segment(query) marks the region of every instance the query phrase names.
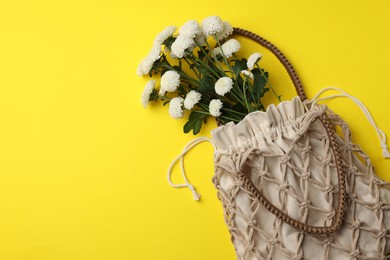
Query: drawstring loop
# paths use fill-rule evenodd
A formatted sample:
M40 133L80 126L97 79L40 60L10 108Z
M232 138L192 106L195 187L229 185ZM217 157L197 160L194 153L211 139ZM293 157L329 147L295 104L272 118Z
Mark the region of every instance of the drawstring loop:
M192 149L199 144L203 142L209 142L213 147L215 152L217 150L216 146L213 141L209 138L205 137L199 137L192 140L185 146L183 150L172 162L169 167L167 176L168 182L172 187L177 188L188 188L192 192L194 200L198 201L200 198L200 194L196 190L194 186L189 182L186 176L184 165L184 156ZM384 158L390 158L390 153L388 149L386 141L387 139L385 134L376 124L371 114L366 107L360 100L344 91L338 88L334 87L329 87L323 89L316 94L312 99L303 101L305 106L308 110L314 108L317 103L318 102L338 97L346 97L351 99L354 103L358 105L363 112L366 117L375 130L380 141L380 145L382 149L382 154ZM174 184L171 179L172 171L175 165L180 159L180 165L182 176L185 182L181 184ZM323 93L330 90L339 91L342 94L336 94L320 98Z
M354 103L358 105L363 112L366 117L375 130L380 141L380 145L382 150L382 154L383 158L390 158L390 153L387 146L387 139L385 134L376 124L371 114L368 110L367 108L360 100L344 91L338 88L334 87L328 87L321 90L310 100L304 100L305 104L310 104L312 108L314 107L317 102L334 98L339 97L346 97L351 99ZM325 92L330 90L332 90L337 91L343 93L341 94L336 94L321 98L318 98Z
M200 199L200 194L196 192L196 190L194 186L189 182L186 176L184 165L184 156L192 149L199 144L203 142L208 142L212 144L215 152L216 148L216 147L214 143L210 138L204 137L200 137L192 140L185 146L181 154L180 154L173 160L168 169L168 173L167 176L168 182L172 187L176 188L180 188L184 187L188 188L192 192L194 200L197 201ZM185 183L181 184L174 184L171 179L172 170L174 166L177 162L179 159L180 161L181 172Z

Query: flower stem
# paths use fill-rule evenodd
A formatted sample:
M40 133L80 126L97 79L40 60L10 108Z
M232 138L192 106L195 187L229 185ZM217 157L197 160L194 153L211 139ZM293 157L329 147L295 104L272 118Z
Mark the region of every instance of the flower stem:
M223 51L222 47L219 41L215 35L214 34L214 39L215 39L221 51L221 55L223 59L225 64L228 66L230 73L231 74L233 79L235 83L234 85L236 85L238 90L239 96L241 96L243 99L245 103L241 102L248 110L249 113L250 111L250 110L247 103L245 91L244 90L241 94L241 88L240 90L238 82L237 77L234 72Z
M245 107L246 107L246 105L244 101L242 100L242 93L235 90L235 88L233 88L231 92L229 92L235 99ZM239 97L240 95L241 97ZM236 92L238 93L235 93Z
M173 99L171 98L170 98L165 95L163 96L159 96L160 100L163 101L170 101Z
M240 112L227 108L223 107L222 110L225 110L229 112L234 113L241 116L245 116L247 114Z
M221 72L223 72L226 77L226 73L224 69L219 65L219 61L217 59L214 55L210 55L213 57L215 64ZM211 50L211 47L207 41L207 39L205 42L210 52L211 52L212 48ZM207 53L204 52L204 53L208 58L210 62L213 62L209 56L208 57Z
M186 79L193 84L198 85L196 86L200 86L200 85L199 81L196 80L179 70L178 70L170 65L169 63L162 63L162 66L168 69L173 70L179 73L182 77Z
M183 58L190 68L195 74L198 80L200 81L200 77L198 72L196 71L194 67L193 68L186 57L183 57Z
M200 45L196 39L194 39L195 42L199 48L203 53L209 62L212 63L214 62L209 55L205 50L203 47L203 46ZM209 50L210 53L211 49L209 45L209 44L205 38L205 43Z
M236 83L237 83L236 75L235 75L233 70L224 53L221 45L217 37L214 34L214 39L215 39L221 51L221 55L223 58L224 62L228 67L231 74Z
M191 53L188 54L190 54L189 56L193 62L204 66L205 67L211 72L213 73L216 78L216 79L220 78L220 74L219 76L218 73L213 70L209 65L205 63L200 59Z
M258 64L255 65L259 68L261 75L261 76L265 78L266 82L267 83L274 94L279 102L281 102L280 96L278 96L271 84L268 79L263 72L263 71L259 66Z
M224 111L228 111L226 112L230 114L229 115L235 118L234 121L240 121L246 114L236 111L230 109L225 107L222 107L221 110ZM200 107L204 110L202 110L204 114L209 114L210 116L209 112L204 112L209 110L209 107L204 104L199 104L199 108ZM198 109L197 111L199 112ZM231 117L230 119L232 119Z
M237 123L241 120L240 119L236 119L225 116L222 116L222 115L218 118L229 120L227 121L232 121L236 123Z
M246 82L246 76L243 83L243 85L242 89L243 93L245 102L247 110L248 110L248 113L252 112L251 111L249 107L248 101L247 100L245 88Z
M203 110L192 110L195 111L198 113L199 113L211 116L210 113Z

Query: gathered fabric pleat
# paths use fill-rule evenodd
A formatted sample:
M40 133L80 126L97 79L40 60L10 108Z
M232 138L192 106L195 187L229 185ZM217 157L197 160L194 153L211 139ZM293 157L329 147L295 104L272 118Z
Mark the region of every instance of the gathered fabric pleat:
M238 259L390 259L390 184L378 178L375 174L369 158L360 147L352 142L350 129L346 123L324 105L316 105L309 109L298 97L288 101L282 102L278 105L270 105L265 112L259 111L250 114L237 124L229 123L213 130L212 135L216 150L214 157L215 167L214 183L218 191L218 197L222 201L225 218ZM318 118L325 112L337 131L336 138L340 151L347 184L347 207L342 228L333 234L325 235L313 235L298 231L273 215L254 197L252 193L244 188L237 173L245 171L250 179L267 199L282 212L303 223L316 226L329 226L335 214L335 206L338 200L338 182L336 165L328 134Z

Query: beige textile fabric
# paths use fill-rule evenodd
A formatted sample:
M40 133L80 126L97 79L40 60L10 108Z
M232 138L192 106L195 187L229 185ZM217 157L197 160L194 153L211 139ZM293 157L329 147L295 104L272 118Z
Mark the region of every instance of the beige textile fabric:
M324 105L317 105L309 111L299 98L295 98L291 101L285 101L276 106L272 105L264 112L253 112L238 124L229 123L216 129L212 133L217 149L214 156L215 170L213 181L218 191L218 195L223 205L225 218L238 259L360 259L390 259L390 184L379 179L375 174L369 158L359 147L351 141L351 133L346 123ZM257 201L252 194L243 188L237 173L245 169L252 181L270 202L289 216L304 223L319 226L329 225L334 215L338 197L337 171L327 132L318 118L324 112L328 114L330 121L338 128L337 140L341 154L347 182L347 207L342 228L335 233L328 235L314 235L301 232L278 219Z

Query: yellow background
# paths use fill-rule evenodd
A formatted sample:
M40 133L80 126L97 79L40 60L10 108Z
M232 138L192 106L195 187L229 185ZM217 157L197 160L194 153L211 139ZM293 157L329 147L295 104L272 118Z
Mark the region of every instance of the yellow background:
M211 145L202 144L189 154L186 161L189 178L203 196L201 202L194 202L188 189L172 189L167 185L166 172L169 163L194 136L181 133L184 120L174 120L169 117L166 106L154 105L144 110L139 99L147 79L137 77L135 73L139 61L148 53L155 35L168 25L180 25L190 19L200 20L210 15L217 15L237 26L257 32L276 44L294 64L310 98L321 88L332 85L339 87L358 97L368 106L379 126L390 136L389 108L390 68L389 32L390 24L390 0L361 1L230 1L216 2L208 0L190 1L79 1L16 1L0 0L0 260L28 259L236 259L223 218L222 209L211 181L213 170ZM362 146L371 158L377 173L384 179L390 180L390 161L382 159L377 137L359 109L347 99L338 99L327 103L350 123L355 141ZM239 55L246 56L255 51L264 52L263 66L270 72L273 85L286 100L293 96L292 86L282 68L269 53L247 41L242 41L243 49ZM200 133L207 136L216 123L211 123ZM173 175L176 182L182 181L177 168Z

